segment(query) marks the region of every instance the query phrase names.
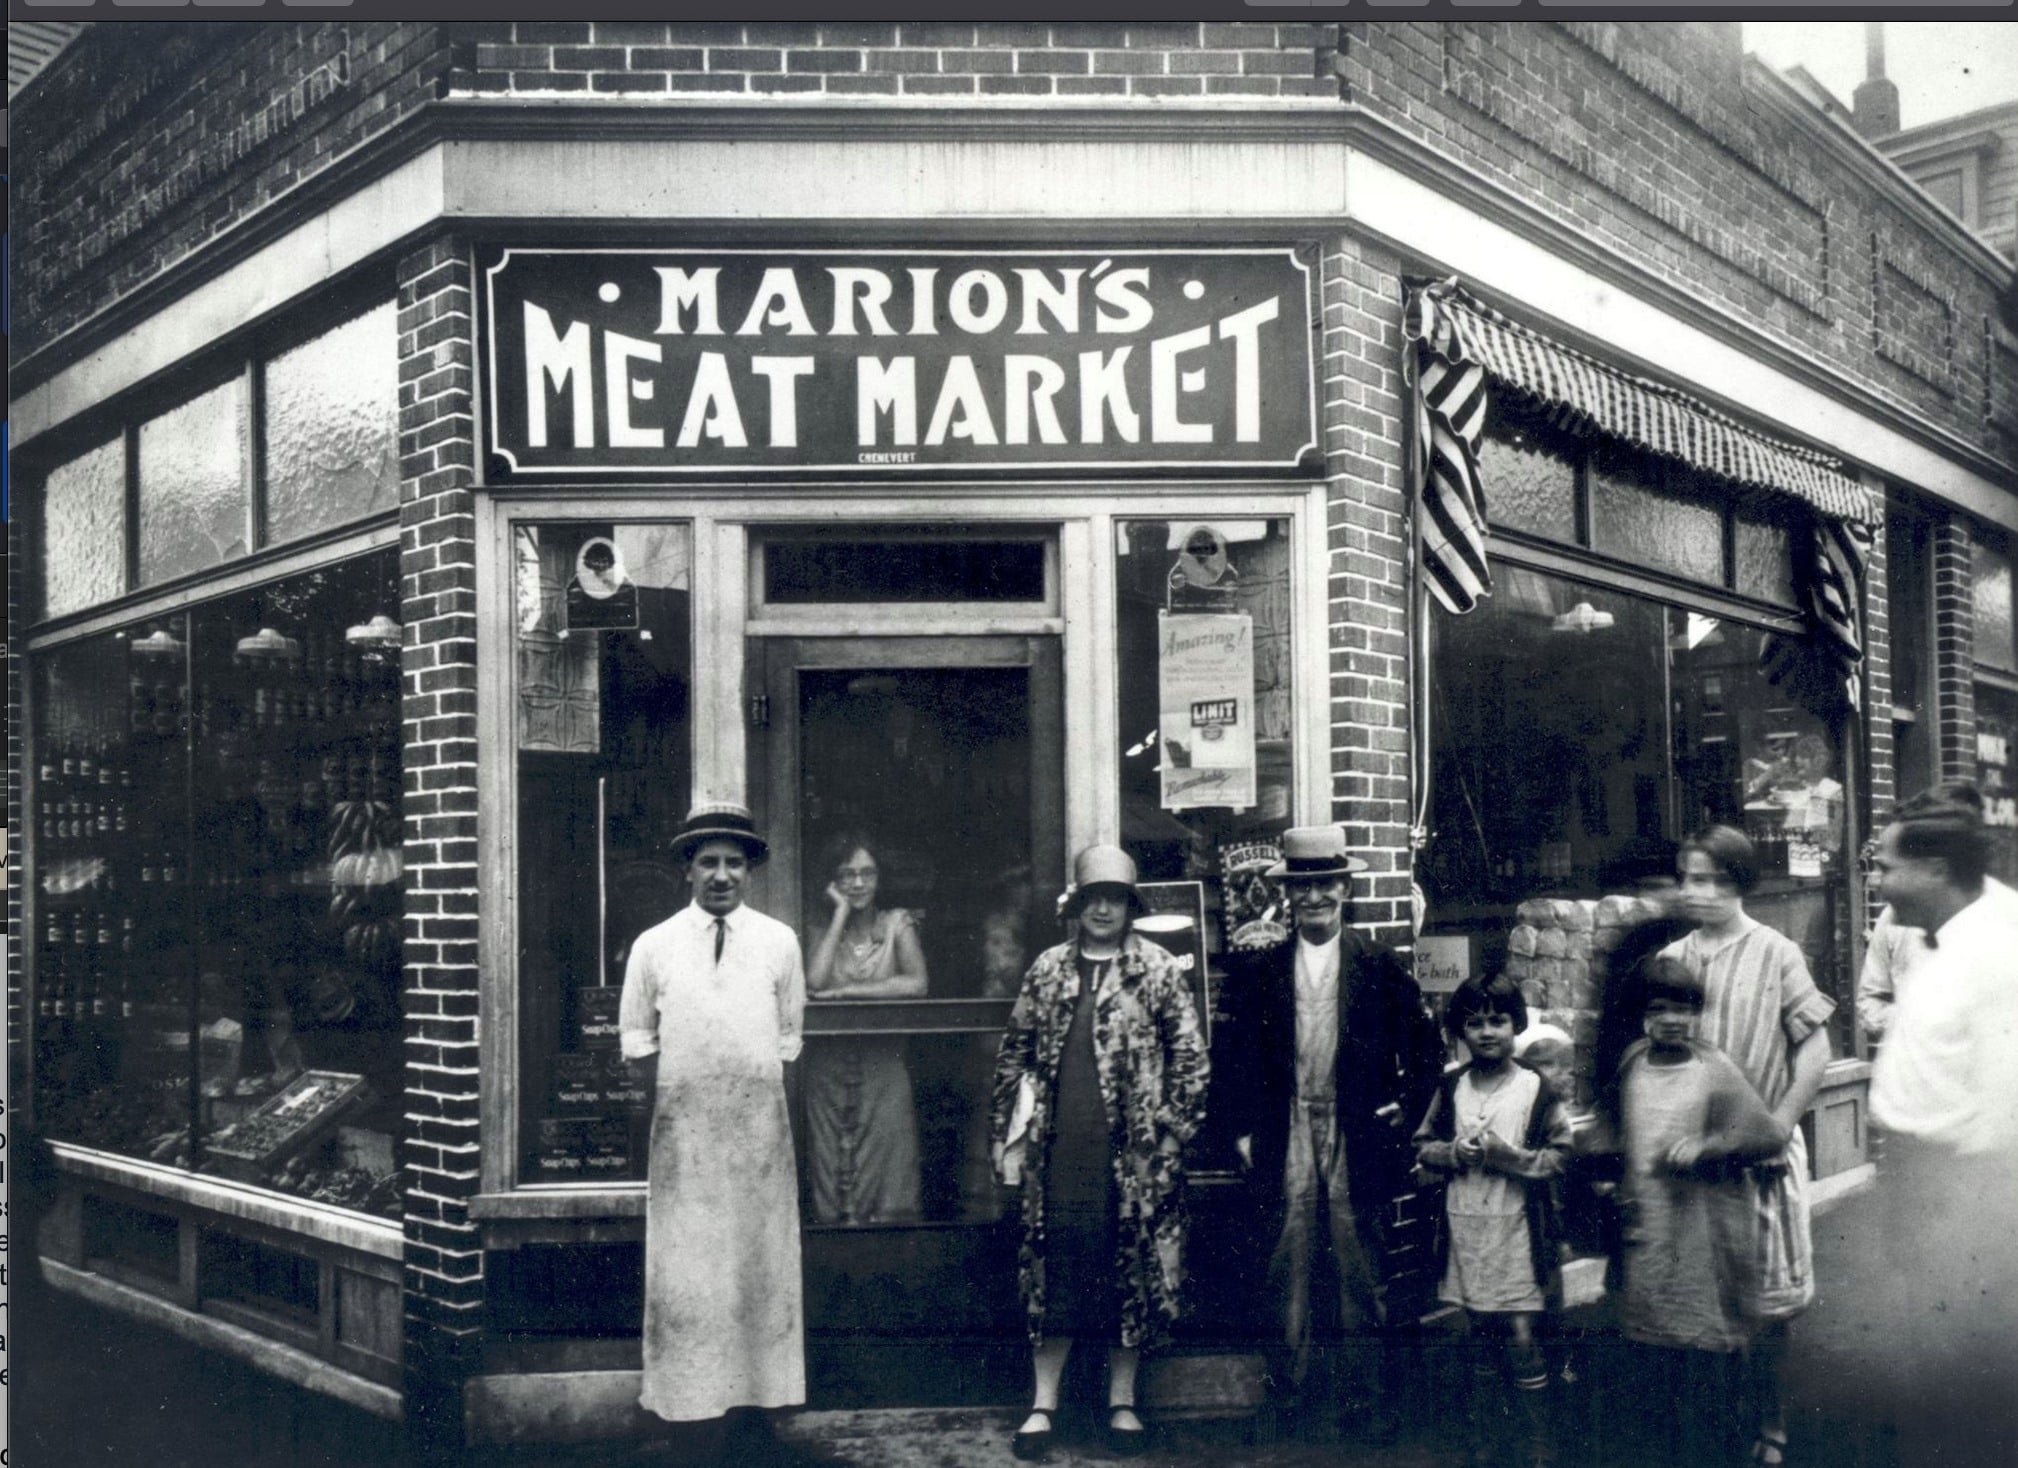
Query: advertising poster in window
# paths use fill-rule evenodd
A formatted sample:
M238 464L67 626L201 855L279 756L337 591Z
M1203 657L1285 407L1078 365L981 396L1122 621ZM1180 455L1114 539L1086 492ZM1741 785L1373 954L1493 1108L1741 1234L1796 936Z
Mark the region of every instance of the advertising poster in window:
M1255 804L1254 677L1253 620L1245 614L1161 614L1158 620L1162 807L1170 811L1210 807L1250 808Z

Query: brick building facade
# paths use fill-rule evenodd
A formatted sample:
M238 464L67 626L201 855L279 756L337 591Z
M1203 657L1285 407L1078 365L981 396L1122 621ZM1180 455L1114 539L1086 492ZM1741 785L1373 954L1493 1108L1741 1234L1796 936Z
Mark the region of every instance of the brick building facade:
M1606 896L1626 841L1752 812L1781 850L1777 906L1847 1010L1864 910L1855 852L1899 794L1937 777L2004 777L1978 715L2018 696L2010 611L2018 366L2000 311L2013 271L1739 49L1735 24L301 24L93 26L20 96L13 440L19 472L10 655L10 798L23 812L8 985L15 1063L70 1180L43 1249L73 1291L174 1317L185 1330L446 1439L634 1430L640 1188L624 1125L569 1109L567 1085L608 1086L587 1042L623 902L668 900L647 848L667 816L635 779L634 739L692 796L746 800L791 833L763 905L807 925L817 837L843 812L901 823L789 739L860 731L821 699L874 699L875 756L916 782L989 783L1036 814L987 881L1020 867L1041 908L1073 848L1122 839L1156 878L1199 883L1216 947L1237 860L1290 823L1338 820L1367 862L1354 920L1407 943L1415 885L1434 952L1473 970L1502 964L1523 903ZM1317 453L1231 470L1204 449L1145 467L947 453L932 472L867 474L708 459L729 437L697 431L694 462L527 470L502 451L495 294L528 254L685 261L756 251L822 278L844 257L932 257L1001 282L1053 255L1092 282L1128 251L1207 273L1211 255L1279 256L1310 288L1282 306L1284 360L1305 311ZM1692 418L1788 446L1869 495L1860 702L1848 716L1802 709L1757 672L1756 639L1806 635L1788 549L1818 511L1785 483L1748 484L1591 427L1568 433L1535 381L1500 380L1483 460L1497 594L1468 620L1435 611L1414 592L1409 289L1450 275L1551 362L1587 361L1623 394L1686 394ZM965 1289L949 1377L940 1287L998 1269L987 1186L971 1178L972 1050L1001 1019L977 981L932 1020L835 1012L832 1035L902 1034L925 1115L925 1212L945 1236L807 1220L817 1393L837 1402L989 1397L1016 1369L998 1291ZM1271 646L1240 693L1267 724L1237 806L1191 808L1153 768L1158 686L1132 650L1186 604L1168 591L1200 526L1244 585L1217 598ZM566 645L567 558L598 534L649 562L634 626L586 660ZM202 895L162 897L166 869L210 880L222 808L244 810L267 934L214 943ZM369 1081L265 1170L213 1166L291 1072ZM1007 897L922 839L900 875L936 916L951 972ZM1541 704L1588 696L1592 630L1610 629L1693 691L1672 707L1592 701L1576 736ZM124 1083L181 1047L187 1092L119 1125L63 1100L83 1049ZM1819 1175L1862 1165L1861 1044L1846 1021L1810 1142ZM157 895L136 929L188 971L147 1045L109 1020L149 1014L117 940L137 882ZM849 557L873 541L926 578L945 545L1026 589L915 601ZM90 791L89 767L143 777L185 745L188 772L141 806L161 856L115 854L124 805ZM1789 837L1794 744L1812 733L1833 763L1838 826ZM1495 826L1496 724L1553 751ZM1533 994L1587 1036L1591 969L1565 947ZM1200 1248L1236 1237L1240 1186L1204 1156ZM289 394L305 367L358 385L341 424ZM394 825L360 838L337 807L384 805L384 748L398 754ZM284 841L298 879L345 916L289 919ZM679 688L680 716L620 701L645 677ZM100 708L84 689L117 658L128 707ZM844 594L800 595L789 568L819 561ZM398 952L376 954L357 914L390 913ZM979 688L1013 693L1009 725L982 728ZM1518 650L1547 664L1522 691L1497 675ZM844 1344L870 1320L901 1322L878 1352ZM985 770L950 751L987 736L1002 758ZM397 652L372 638L376 612L399 622ZM397 710L370 703L395 659Z

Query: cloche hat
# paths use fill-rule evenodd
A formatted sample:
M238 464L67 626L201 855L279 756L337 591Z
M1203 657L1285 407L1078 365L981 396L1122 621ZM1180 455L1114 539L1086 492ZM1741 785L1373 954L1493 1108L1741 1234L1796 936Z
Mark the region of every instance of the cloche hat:
M756 831L748 808L734 802L699 803L690 810L680 831L671 839L670 850L675 860L684 863L691 860L693 852L701 843L713 839L728 839L742 845L752 865L760 865L768 859L769 845Z
M1072 882L1060 900L1060 916L1069 919L1077 916L1090 889L1098 887L1117 887L1124 890L1134 911L1140 912L1146 906L1137 888L1137 869L1134 860L1121 847L1103 844L1086 847L1075 857Z
M1282 860L1270 867L1266 874L1270 879L1299 878L1324 878L1349 875L1367 870L1367 862L1346 852L1344 828L1336 824L1288 828L1282 838Z

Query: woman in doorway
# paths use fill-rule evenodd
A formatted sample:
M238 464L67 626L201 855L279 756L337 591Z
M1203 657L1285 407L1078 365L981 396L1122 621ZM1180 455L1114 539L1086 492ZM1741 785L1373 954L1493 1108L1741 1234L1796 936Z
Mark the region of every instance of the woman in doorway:
M1183 1148L1201 1122L1209 1065L1188 981L1170 954L1131 931L1141 905L1133 860L1117 846L1094 846L1080 852L1060 912L1075 925L1075 937L1040 954L1026 973L999 1049L993 1088L992 1148L1003 1183L1023 1188L1019 1283L1033 1349L1034 1405L1011 1444L1018 1459L1041 1460L1049 1454L1064 1368L1074 1339L1097 1341L1108 1348L1107 1441L1117 1454L1141 1451L1145 1431L1134 1405L1139 1354L1178 1316L1185 1223L1182 1205Z
M811 1187L815 1222L860 1224L912 1220L919 1215L920 1183L919 1138L912 1083L901 1035L819 1038L806 1046L804 1059ZM903 908L878 908L881 872L873 844L859 832L842 832L825 846L821 868L830 877L823 893L832 907L829 920L812 945L807 992L811 1001L923 997L929 976L912 914Z
M1802 952L1793 941L1747 915L1743 901L1758 882L1757 858L1751 840L1729 826L1712 826L1683 845L1680 868L1682 906L1695 928L1661 953L1682 963L1706 992L1696 1036L1729 1056L1765 1103L1784 1142L1780 1155L1750 1178L1758 1228L1758 1250L1750 1304L1761 1329L1749 1353L1748 1389L1756 1432L1751 1461L1773 1468L1783 1460L1786 1432L1781 1386L1788 1322L1811 1303L1815 1294L1807 1187L1808 1161L1799 1123L1819 1088L1830 1054L1826 1025L1836 1006L1814 983Z

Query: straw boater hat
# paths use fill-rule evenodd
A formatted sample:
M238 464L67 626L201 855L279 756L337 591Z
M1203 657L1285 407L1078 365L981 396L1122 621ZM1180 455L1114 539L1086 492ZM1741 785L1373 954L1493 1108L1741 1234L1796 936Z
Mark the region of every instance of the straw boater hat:
M742 845L752 865L760 865L768 859L769 844L757 834L752 817L745 806L723 802L696 805L689 811L682 828L672 839L669 849L675 860L684 863L691 860L694 851L701 843L713 839L728 839Z
M1060 916L1068 919L1077 917L1091 888L1123 888L1134 911L1141 912L1146 906L1137 888L1137 870L1134 860L1121 847L1110 845L1094 845L1082 850L1075 859L1072 884L1068 887L1060 902Z
M1270 867L1266 874L1270 879L1301 878L1325 878L1349 875L1367 870L1367 862L1346 852L1344 828L1335 824L1329 825L1288 828L1282 838L1282 860Z

